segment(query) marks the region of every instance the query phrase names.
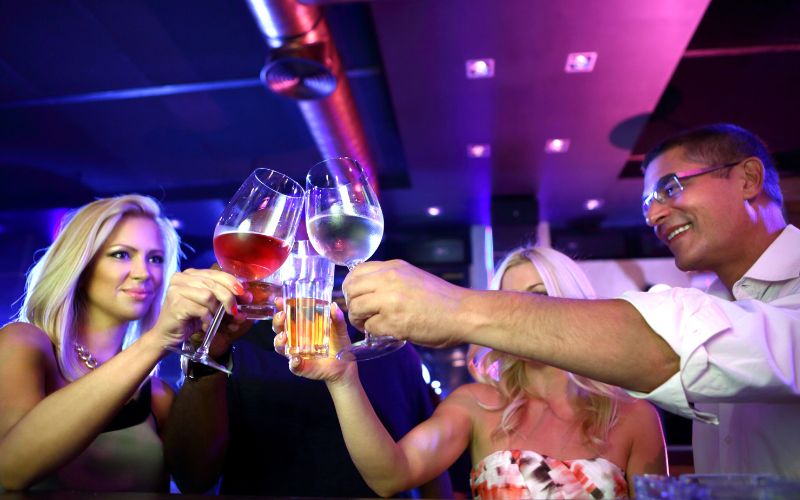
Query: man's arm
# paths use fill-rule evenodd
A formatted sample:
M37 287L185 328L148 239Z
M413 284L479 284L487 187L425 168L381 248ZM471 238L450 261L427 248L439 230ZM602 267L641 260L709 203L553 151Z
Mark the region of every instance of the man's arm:
M656 334L633 306L624 300L580 300L553 298L522 293L475 291L458 287L402 261L377 262L366 262L349 274L343 286L348 301L350 320L356 326L377 335L391 335L425 345L437 347L462 343L473 343L529 358L604 382L635 391L648 392L657 387L679 370L679 359L674 350Z
M165 458L168 468L181 492L207 492L216 483L222 472L229 439L228 430L228 411L226 391L227 376L220 372L194 380L187 378L175 400L164 435Z

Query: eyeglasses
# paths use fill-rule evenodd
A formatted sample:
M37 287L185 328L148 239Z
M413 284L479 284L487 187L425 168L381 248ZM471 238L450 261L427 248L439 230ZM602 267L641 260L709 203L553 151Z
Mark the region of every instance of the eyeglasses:
M642 199L642 208L643 214L646 220L649 209L654 201L664 204L670 199L676 198L685 188L681 181L691 178L738 165L742 160L726 164L707 167L688 171L671 173L659 179L656 183L652 191Z

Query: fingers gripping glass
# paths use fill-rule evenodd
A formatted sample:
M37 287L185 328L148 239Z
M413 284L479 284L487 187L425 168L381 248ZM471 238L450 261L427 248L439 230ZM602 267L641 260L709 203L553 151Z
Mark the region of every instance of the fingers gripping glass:
M707 167L699 169L669 174L659 179L656 183L652 191L642 199L642 210L646 220L647 214L653 202L656 201L662 204L666 203L668 199L672 199L676 197L685 189L681 181L691 178L738 165L742 161L738 161L722 165Z
M214 231L213 247L216 259L223 270L234 275L245 285L264 279L279 269L289 255L302 212L304 191L300 185L282 173L264 168L260 168L251 173L230 201L220 217ZM169 348L187 358L228 373L228 369L215 362L209 355L209 349L225 313L224 308L220 305L210 325L200 346L193 350L187 341L183 347Z
M382 238L384 221L380 205L364 171L354 159L344 157L326 160L312 167L306 178L306 220L308 237L316 251L336 264L346 266L350 270L370 257L378 247ZM336 358L364 360L372 359L392 352L402 347L406 342L389 337L372 337L365 331L365 340L353 344L338 354Z

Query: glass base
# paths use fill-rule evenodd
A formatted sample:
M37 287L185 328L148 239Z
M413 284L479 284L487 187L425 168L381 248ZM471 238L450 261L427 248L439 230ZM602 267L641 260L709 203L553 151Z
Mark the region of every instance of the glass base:
M197 352L197 350L185 345L181 347L177 346L170 346L165 349L177 353L191 361L199 363L223 372L229 375L233 374L227 367L220 364L215 361L206 353L204 354Z
M275 311L274 306L265 304L244 304L237 306L240 312L244 312L246 315L246 319L251 320L267 320L272 319Z
M357 342L337 353L336 358L343 361L364 361L378 358L396 351L403 347L407 341L388 337L368 337L363 340Z

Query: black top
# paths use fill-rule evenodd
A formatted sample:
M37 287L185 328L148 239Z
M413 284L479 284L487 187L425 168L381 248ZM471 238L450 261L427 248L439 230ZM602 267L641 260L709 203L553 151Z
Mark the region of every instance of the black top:
M287 358L276 354L272 346L273 336L269 321L261 321L238 343L233 355L233 374L229 380L230 443L220 493L280 496L363 497L377 496L363 481L348 455L331 398L323 382L299 378L289 371ZM395 439L399 439L417 424L430 416L433 408L426 385L422 379L420 359L412 346L408 345L395 353L373 360L359 363L360 378L378 416Z
M148 379L135 396L124 405L110 423L106 427L102 432L108 432L128 428L140 424L146 420L151 413L151 381Z

